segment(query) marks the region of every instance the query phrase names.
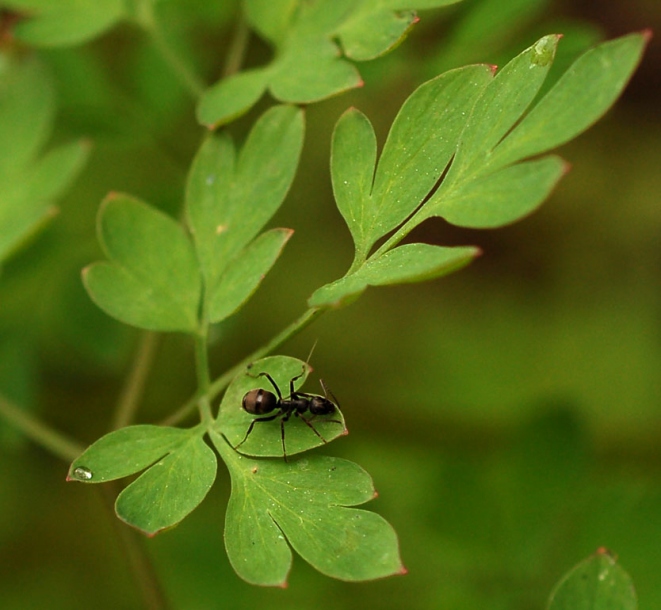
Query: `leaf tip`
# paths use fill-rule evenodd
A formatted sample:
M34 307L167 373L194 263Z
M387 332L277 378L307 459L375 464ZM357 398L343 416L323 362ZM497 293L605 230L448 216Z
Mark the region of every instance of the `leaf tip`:
M645 43L648 43L653 37L653 30L650 28L646 28L640 31L641 36L644 38Z
M498 65L494 64L487 64L487 66L489 69L492 75L495 75L498 69Z
M617 561L617 554L612 551L606 547L602 546L603 547L599 547L595 552L595 556L596 555L606 556L610 558L614 561Z
M396 573L399 575L407 575L408 573L408 569L403 565L401 565L399 571Z
M83 282L86 283L87 279L87 277L93 264L92 264L85 266L81 271L81 277Z

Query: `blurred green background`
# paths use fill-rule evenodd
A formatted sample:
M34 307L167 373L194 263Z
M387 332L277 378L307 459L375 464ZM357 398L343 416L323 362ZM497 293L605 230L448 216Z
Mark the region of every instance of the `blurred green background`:
M618 106L594 128L560 151L573 168L541 211L509 228L481 232L456 229L439 220L425 224L412 238L433 244L479 244L484 256L458 274L427 284L370 290L351 307L328 313L281 351L303 359L318 340L311 364L338 396L352 434L324 450L360 463L374 478L380 497L365 507L383 514L397 529L408 575L367 584L346 584L323 577L297 558L287 591L247 586L234 575L224 551L221 529L230 486L224 471L203 505L174 530L144 542L174 608L373 608L529 610L543 607L556 580L599 546L611 547L635 581L642 610L661 608L661 284L661 43L653 38L642 64ZM203 133L194 121L193 106L138 30L123 25L87 46L42 52L58 79L59 115L54 141L88 135L94 146L90 162L66 198L55 221L3 269L0 279L0 386L5 394L86 445L107 430L140 333L108 319L89 302L80 282L80 269L100 255L93 227L99 203L109 190L127 191L178 215L187 168ZM390 55L360 67L366 87L308 108L306 141L301 167L290 196L272 224L297 231L277 266L245 309L218 329L211 362L217 375L270 338L301 313L312 290L344 273L352 258L350 237L333 203L328 168L330 133L341 111L354 104L372 119L381 142L402 101L424 80L450 67L481 60L501 65L543 33L564 32L568 52L596 39L661 25L659 0L512 2L511 14L480 12L485 0L468 0L449 9L425 12L405 43ZM141 603L105 499L97 489L64 483L68 467L0 422L0 608L141 608ZM163 2L164 15L186 54L212 82L228 49L234 3ZM193 348L184 336L162 336L139 420L156 421L176 408L194 391ZM263 62L269 51L255 40L248 65ZM253 113L230 127L239 139L257 115Z

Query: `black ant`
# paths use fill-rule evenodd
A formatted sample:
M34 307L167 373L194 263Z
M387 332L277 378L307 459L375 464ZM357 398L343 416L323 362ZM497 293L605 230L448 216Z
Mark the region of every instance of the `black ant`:
M261 388L251 390L244 395L242 402L243 410L252 415L261 415L269 413L277 409L279 411L271 416L257 418L252 421L242 441L233 447L235 450L247 440L253 429L255 424L259 422L268 422L280 417L281 437L284 461L287 461L284 424L294 415L299 417L324 443L328 443L315 428L312 423L313 418L320 415L329 415L335 412L337 401L320 378L320 382L324 393L324 397L296 391L293 383L305 374L305 366L302 371L299 375L292 378L289 383L289 396L284 399L278 386L268 372L263 372L255 377L263 376L267 378L275 390L277 396L271 392ZM312 416L309 420L302 415L308 410ZM342 421L329 419L325 421L343 424ZM333 399L329 399L329 394Z

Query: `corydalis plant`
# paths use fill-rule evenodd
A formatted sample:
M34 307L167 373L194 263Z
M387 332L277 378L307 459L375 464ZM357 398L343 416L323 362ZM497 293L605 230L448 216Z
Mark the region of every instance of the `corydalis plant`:
M346 112L337 123L330 157L335 199L355 242L355 258L346 276L317 290L309 299L310 311L277 338L212 384L206 359L208 327L240 309L275 262L292 231L285 229L262 230L283 201L295 173L303 138L303 112L292 105L278 105L262 115L238 154L227 134L214 132L205 139L188 174L185 227L146 204L125 195L113 195L101 206L98 235L109 260L87 268L84 282L93 300L110 315L144 329L190 333L196 346L200 424L188 429L152 425L127 427L103 437L72 463L68 478L91 484L143 473L116 498L119 518L151 535L175 525L203 501L216 476L217 456L203 437L207 435L231 474L232 490L225 526L226 550L237 573L252 584L285 585L294 550L324 574L348 580L364 580L403 572L394 529L377 514L353 508L375 496L370 477L353 463L321 456L303 456L286 463L282 458L280 425L261 425L249 442L234 451L254 419L240 408L242 395L264 383L254 375L267 371L281 388L304 370L294 389L302 384L309 368L302 361L282 356L260 359L312 320L318 312L357 298L368 286L420 281L442 276L470 262L479 251L472 247L449 248L417 243L399 244L424 219L439 216L461 227L490 228L513 222L539 206L566 170L565 162L553 155L540 156L586 129L612 105L639 61L647 36L637 33L596 47L579 59L541 99L536 99L552 64L559 35L544 37L497 72L485 64L448 71L418 88L404 104L394 122L377 163L376 140L369 120L355 108ZM319 422L323 440L295 417L287 423L287 454L296 455L335 439L345 428ZM210 401L230 383L216 416Z

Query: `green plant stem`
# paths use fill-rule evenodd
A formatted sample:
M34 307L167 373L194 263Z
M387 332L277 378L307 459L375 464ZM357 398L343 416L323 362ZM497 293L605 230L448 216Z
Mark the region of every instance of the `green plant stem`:
M249 364L268 355L288 340L292 338L304 329L322 313L327 309L311 308L262 347L256 350L233 367L214 380L208 387L207 398L208 403L224 390L234 378ZM175 425L189 415L199 400L199 396L197 395L190 399L178 410L160 422L163 425Z
M154 47L164 60L181 83L188 91L195 100L199 99L203 93L206 87L202 80L191 70L189 66L172 47L167 37L162 30L154 13L151 2L143 3L143 10L140 16L139 22L143 28L149 35L152 40Z
M407 222L402 225L391 237L378 248L370 258L375 258L382 255L386 252L394 247L402 241L415 227L428 218L423 212L424 206L423 206L412 215Z
M46 425L38 419L17 406L0 394L0 415L5 418L8 422L20 430L33 441L53 454L67 462L71 462L82 453L84 449L81 445Z
M131 573L142 598L144 608L151 610L166 610L170 607L159 579L149 556L146 550L144 540L140 538L137 532L118 520L115 515L114 503L119 490L114 481L109 484L96 486L103 500L107 515L129 564Z
M224 79L238 72L242 66L248 44L250 32L247 22L243 14L237 22L230 48L226 58L222 74Z
M196 368L198 387L194 403L197 404L200 414L201 421L206 425L210 425L213 419L211 410L209 393L210 383L210 378L208 361L207 336L207 332L201 332L195 336L195 350ZM204 324L205 329L209 326Z
M151 369L158 341L158 335L153 332L144 332L141 337L134 358L131 369L120 394L115 412L111 429L115 430L127 426L132 422L139 403L143 395L147 378Z

